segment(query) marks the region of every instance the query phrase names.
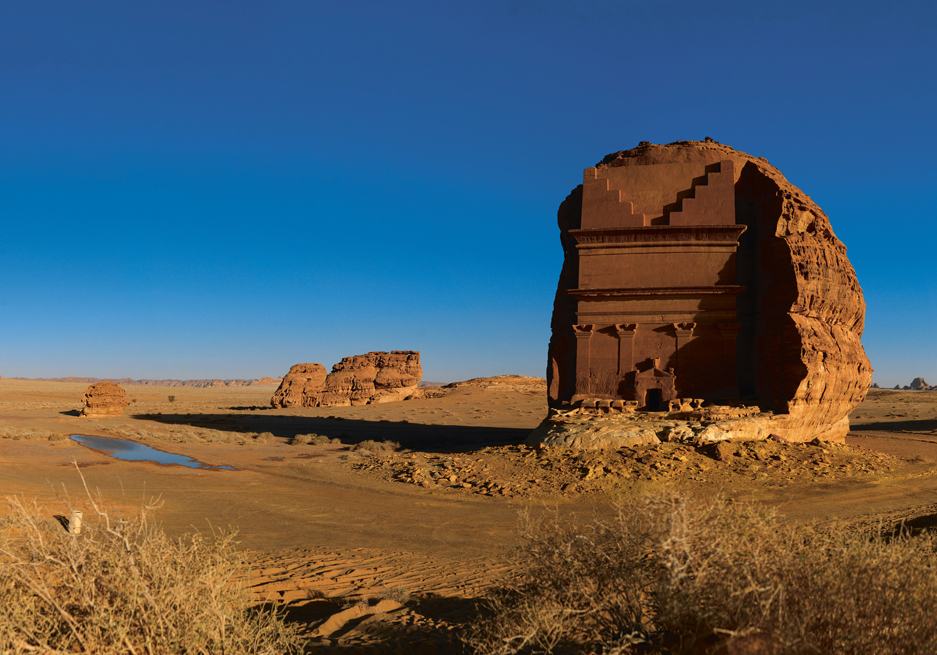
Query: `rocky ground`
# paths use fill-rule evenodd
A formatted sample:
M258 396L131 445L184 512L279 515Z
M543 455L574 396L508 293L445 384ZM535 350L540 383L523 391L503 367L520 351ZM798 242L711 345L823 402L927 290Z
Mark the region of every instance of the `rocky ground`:
M427 489L495 496L532 498L557 493L565 495L599 493L645 487L649 484L694 482L710 486L735 487L754 484L781 487L789 485L849 478L894 471L902 467L903 462L898 458L859 447L818 441L802 444L768 441L736 443L723 442L697 447L672 443L614 450L594 451L515 445L484 448L468 456L414 452L360 451L347 455L344 461L352 470L393 482L416 485Z
M623 496L670 488L700 495L716 494L775 505L790 521L838 521L855 530L903 525L915 531L937 527L937 393L873 390L851 418L853 428L846 443L722 443L697 447L673 443L599 451L524 446L523 441L544 416L544 381L507 375L435 389L432 398L379 405L329 408L271 409L268 404L275 387L175 388L131 387L125 415L92 419L77 417L86 385L0 380L0 495L37 497L54 514L63 513L64 491L79 505L79 468L93 490L115 507L132 513L146 497L161 496L160 522L171 535L212 526L235 526L253 569L251 584L258 601L279 604L309 639L310 652L361 653L457 653L459 628L476 610L485 590L511 576L510 553L517 541L519 515L541 512L603 516ZM126 438L234 470L202 470L117 460L74 443L69 433Z

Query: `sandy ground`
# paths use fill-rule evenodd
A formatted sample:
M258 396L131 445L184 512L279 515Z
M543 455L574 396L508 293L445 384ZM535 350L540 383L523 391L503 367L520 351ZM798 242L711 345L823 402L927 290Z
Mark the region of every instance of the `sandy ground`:
M937 392L874 391L853 414L847 445L817 444L730 445L702 450L678 445L597 453L530 448L519 445L545 414L544 383L516 377L464 385L442 397L372 406L334 408L270 409L273 386L207 389L127 386L131 403L123 417L89 419L76 416L86 385L0 379L0 495L38 498L50 515L67 514L69 506L90 511L80 478L113 509L131 514L155 497L163 504L156 516L171 534L233 525L254 567L252 583L259 599L285 604L291 617L301 624L316 652L457 652L455 632L485 588L511 574L507 556L518 535L519 514L550 512L587 516L612 512L617 498L662 489L682 489L696 495L721 494L773 504L792 521L842 520L855 525L908 521L917 528L937 524ZM72 434L126 438L213 465L233 466L236 470L208 470L116 460L62 437ZM324 445L289 445L296 434L316 434L339 441ZM365 440L398 442L400 451L353 446Z

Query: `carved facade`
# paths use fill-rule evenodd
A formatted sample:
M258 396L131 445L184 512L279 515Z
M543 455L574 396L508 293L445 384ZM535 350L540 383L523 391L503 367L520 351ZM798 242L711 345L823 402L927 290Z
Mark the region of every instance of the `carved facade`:
M555 298L547 375L549 406L557 411L579 406L580 399L598 410L632 407L666 410L696 398L709 407L740 404L773 414L770 432L787 440L843 439L849 428L848 413L864 399L873 372L861 344L865 305L854 271L824 212L765 160L710 141L686 141L663 145L643 143L636 148L614 153L584 172L583 183L562 202L557 215L565 258Z
M738 239L747 226L735 224L734 162L727 160L710 165L664 164L652 167L586 168L583 178L581 228L570 230L578 256L578 286L567 291L576 301L576 323L572 326L576 339L574 401L592 397L634 400L642 408L654 411L666 408L671 400L685 395L715 401L737 398L736 339L740 326L737 319L736 298L744 289L736 281L735 264ZM651 194L648 184L668 182L667 188Z

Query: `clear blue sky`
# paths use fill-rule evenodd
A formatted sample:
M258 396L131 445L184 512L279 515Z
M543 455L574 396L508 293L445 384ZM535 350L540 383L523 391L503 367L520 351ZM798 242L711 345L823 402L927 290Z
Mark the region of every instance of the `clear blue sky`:
M504 373L544 375L553 295L562 259L555 219L557 206L581 178L583 168L643 140L660 143L708 137L767 159L825 209L849 252L868 302L865 345L881 385L907 384L917 374L937 383L936 215L937 3L926 1L875 2L642 0L425 2L37 1L0 4L0 375L190 378L281 376L293 362L316 361L329 367L342 357L372 350L417 349L423 352L424 379L444 381Z

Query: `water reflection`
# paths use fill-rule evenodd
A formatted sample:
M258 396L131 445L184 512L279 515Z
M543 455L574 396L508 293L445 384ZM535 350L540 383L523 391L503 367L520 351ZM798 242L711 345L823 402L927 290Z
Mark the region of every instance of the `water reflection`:
M196 461L186 456L162 451L132 441L102 437L78 435L70 435L71 439L84 446L114 458L129 461L150 461L167 465L174 464L199 469L211 469L236 470L231 466L215 466Z

